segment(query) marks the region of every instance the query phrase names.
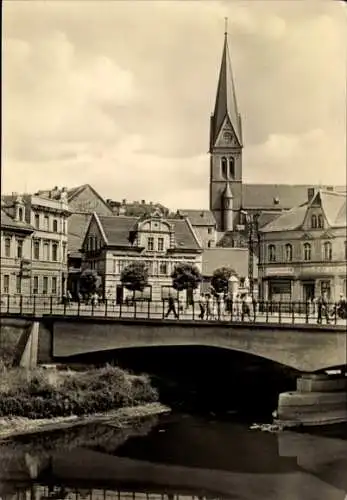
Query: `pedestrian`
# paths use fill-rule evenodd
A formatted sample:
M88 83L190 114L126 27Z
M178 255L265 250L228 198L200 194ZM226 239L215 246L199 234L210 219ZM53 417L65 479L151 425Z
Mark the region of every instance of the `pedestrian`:
M199 300L199 304L200 312L199 317L200 319L204 319L205 314L206 310L206 298L204 294L201 294Z
M251 321L251 317L250 313L251 309L252 299L248 293L247 293L243 295L242 302L242 316L241 320L244 321L245 317L246 316L247 316L249 321Z
M213 315L213 305L212 298L210 294L207 294L206 297L206 320L211 320Z
M240 319L241 313L241 297L239 293L237 293L233 301L233 319L237 321L241 320Z
M179 319L178 318L178 316L175 305L175 300L173 296L171 295L169 295L168 300L168 308L167 312L165 316L166 319L172 311L173 315L174 313L175 318Z
M322 317L324 316L326 320L326 323L329 324L329 316L328 305L327 296L326 292L323 292L318 299L317 304L317 310L318 314L317 319L317 323L320 324L322 323Z
M256 320L257 310L257 301L254 295L253 295L252 299L253 315L254 321Z
M344 293L340 293L340 297L338 302L337 304L336 311L338 316L343 319L346 319L347 315L347 303L346 299L343 294Z

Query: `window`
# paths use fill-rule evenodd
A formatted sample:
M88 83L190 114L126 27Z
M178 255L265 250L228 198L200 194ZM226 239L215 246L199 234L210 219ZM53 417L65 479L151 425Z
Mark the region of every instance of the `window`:
M56 277L52 277L52 295L56 295L57 291L57 279Z
M18 217L19 221L23 221L23 217L24 213L23 208L20 207L18 210Z
M44 259L45 261L49 261L50 260L49 249L50 251L49 246L49 242L44 242Z
M321 214L319 215L318 216L318 228L324 228L323 217Z
M39 260L40 258L40 242L37 240L36 239L33 243L33 256L35 260Z
M22 258L23 250L23 240L17 240L17 258Z
M235 176L235 165L234 158L230 157L232 158L229 158L229 173L230 177L234 178Z
M305 243L304 246L304 260L306 261L310 261L311 259L311 245L309 243Z
M331 242L325 242L323 245L323 259L327 261L331 261L332 259L332 246Z
M226 180L227 176L227 171L228 167L227 163L227 158L223 157L221 159L221 169L222 175Z
M292 245L290 244L286 244L285 247L285 260L288 262L292 261L292 256L293 252Z
M3 280L3 290L5 294L8 294L9 292L9 275L4 275Z
M45 296L48 292L48 277L44 276L43 279L43 288L42 292Z
M34 219L34 224L36 229L39 229L40 227L40 216L39 214L35 214Z
M55 218L53 221L53 232L57 233L58 231L58 222Z
M53 243L52 248L52 259L53 261L57 261L58 259L58 245L55 243Z
M163 251L164 249L164 238L160 237L159 239L158 237L158 251Z
M44 216L44 229L48 231L49 229L49 218L48 216Z
M147 244L147 248L148 250L153 251L154 249L154 238L152 237L148 237Z
M67 245L64 241L64 243L62 243L62 254L63 252L62 258L63 262L66 262L67 256Z
M163 275L167 275L167 263L160 263L159 269L159 273Z
M5 240L5 257L10 257L11 255L11 239L10 237L6 237Z
M269 261L271 262L275 262L276 260L276 249L275 245L271 244L268 248L269 256Z
M317 227L317 219L316 215L313 214L311 217L311 227L312 229L316 229Z
M17 294L21 294L21 288L22 288L21 286L22 282L21 277L22 276L18 275L16 277L16 292Z
M209 240L208 243L208 248L214 247L213 246L213 242L214 244L213 240Z
M211 228L210 226L208 229L208 234L212 234L213 230L212 226Z
M38 276L34 276L33 279L33 294L38 294L39 288L39 283Z

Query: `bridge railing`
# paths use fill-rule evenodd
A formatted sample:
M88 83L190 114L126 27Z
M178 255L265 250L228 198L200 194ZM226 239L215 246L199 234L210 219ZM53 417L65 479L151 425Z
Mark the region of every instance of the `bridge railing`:
M282 323L303 324L325 323L346 325L347 310L336 303L329 303L326 308L314 303L260 301L254 304L247 305L237 302L216 303L208 305L197 302L189 304L185 302L175 301L175 307L170 309L167 300L157 301L133 301L129 300L119 304L114 300L105 300L97 303L93 302L79 302L63 300L56 296L47 296L1 295L1 311L2 315L27 316L56 315L61 316L118 318L141 319L166 319L235 322L253 322L278 324Z

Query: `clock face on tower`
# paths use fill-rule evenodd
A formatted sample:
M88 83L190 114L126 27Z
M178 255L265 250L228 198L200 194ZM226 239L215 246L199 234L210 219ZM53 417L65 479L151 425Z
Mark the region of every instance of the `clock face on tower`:
M232 142L233 138L233 136L231 132L227 131L226 130L223 134L223 138L225 142L230 143Z

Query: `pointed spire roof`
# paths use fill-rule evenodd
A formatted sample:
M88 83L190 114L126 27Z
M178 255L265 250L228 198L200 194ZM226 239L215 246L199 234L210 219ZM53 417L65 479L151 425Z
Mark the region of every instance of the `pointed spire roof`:
M242 144L241 119L238 111L235 87L230 56L229 52L227 26L224 35L224 42L222 58L219 76L214 112L213 115L213 143L217 140L218 135L224 122L226 117L228 117L241 146Z
M225 190L224 188L223 195L224 199L232 199L233 197L232 190L231 192L230 184L228 183L226 183Z

